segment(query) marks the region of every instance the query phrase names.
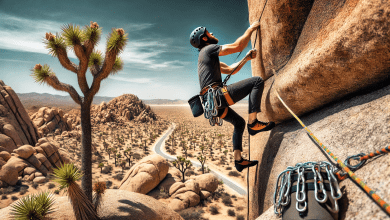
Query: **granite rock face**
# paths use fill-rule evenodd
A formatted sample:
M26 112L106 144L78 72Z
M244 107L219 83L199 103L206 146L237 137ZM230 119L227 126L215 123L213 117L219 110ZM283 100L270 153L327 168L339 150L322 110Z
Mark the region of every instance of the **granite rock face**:
M60 109L56 108L41 107L38 112L34 113L31 117L31 119L41 134L46 135L49 133L54 133L58 135L66 131L70 131L78 125L80 124L80 120L79 119L78 121L76 117L71 117L67 114L63 114L65 113Z
M91 114L92 122L95 123L117 122L124 122L132 120L139 122L149 122L157 120L157 115L151 110L150 106L145 104L134 95L130 94L125 94L120 96L113 99L107 103L103 102L99 105L93 106L91 110Z
M259 162L259 169L250 171L251 192L250 197L251 218L269 219L272 208L272 201L277 175L289 166L293 166L299 162L333 160L311 140L299 124L285 108L277 97L277 92L284 101L302 120L323 144L330 148L331 152L343 161L349 156L361 153L370 153L388 146L390 118L390 86L390 2L382 0L347 0L343 1L307 0L298 1L286 0L268 0L261 22L262 50L265 72L261 72L258 57L252 61L252 75L269 79L265 84L259 119L265 121L275 121L279 124L271 131L261 133L251 138L251 153ZM385 219L386 215L351 179L340 182L344 195L340 203L341 208L339 219ZM390 191L385 187L389 182L389 171L388 155L376 158L355 173L379 194L386 202L390 202ZM249 16L250 23L258 20L266 0L257 1L248 0ZM252 43L255 39L255 32L252 36ZM257 50L261 43L257 40Z
M16 94L12 88L4 84L4 82L0 80L0 151L6 151L10 153L15 149L23 145L30 145L34 146L40 136L39 135L36 126L34 126L21 102Z

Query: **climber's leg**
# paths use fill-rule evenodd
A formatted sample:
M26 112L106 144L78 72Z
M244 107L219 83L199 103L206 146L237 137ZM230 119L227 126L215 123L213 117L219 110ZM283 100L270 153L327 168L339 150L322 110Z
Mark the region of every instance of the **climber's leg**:
M233 146L235 161L235 166L238 171L241 172L244 168L249 167L256 165L259 161L250 161L246 160L241 157L242 147L242 140L243 134L245 127L245 120L232 109L229 106L226 116L222 119L230 123L234 126L233 137ZM221 109L218 116L220 117L225 109Z

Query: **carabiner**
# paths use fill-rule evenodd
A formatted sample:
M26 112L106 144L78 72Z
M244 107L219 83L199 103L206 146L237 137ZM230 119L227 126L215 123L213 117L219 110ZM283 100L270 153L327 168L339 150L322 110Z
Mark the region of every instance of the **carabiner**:
M300 168L298 170L298 178L297 187L296 200L299 202L304 202L306 199L305 186L304 169L305 168L301 168L304 170L302 172ZM300 183L302 180L302 188L300 191ZM300 197L300 194L302 194L302 198L298 198Z
M367 160L360 160L361 158L362 157L366 155L364 153L360 153L360 154L355 155L347 157L347 158L344 162L345 165L353 171L357 170L358 169L362 166L363 166L366 161ZM349 161L352 159L355 160L359 160L360 162L356 165L350 165Z
M323 180L321 174L321 172L319 172L316 170L314 165L313 164L312 170L314 174L314 179L315 195L315 199L320 203L325 203L327 200L328 199L325 188L324 187ZM322 192L324 198L321 200L319 199L318 195L317 178L317 174L319 178L319 184L320 190L318 191Z

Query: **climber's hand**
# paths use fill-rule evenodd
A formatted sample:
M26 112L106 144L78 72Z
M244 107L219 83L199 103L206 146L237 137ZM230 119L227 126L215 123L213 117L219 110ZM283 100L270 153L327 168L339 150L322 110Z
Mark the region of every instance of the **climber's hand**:
M252 30L253 31L257 29L260 25L260 22L258 21L256 21L253 23L252 24L250 27Z
M256 58L257 52L257 50L255 49L251 49L253 50L248 51L247 55L246 53L246 58L249 60Z

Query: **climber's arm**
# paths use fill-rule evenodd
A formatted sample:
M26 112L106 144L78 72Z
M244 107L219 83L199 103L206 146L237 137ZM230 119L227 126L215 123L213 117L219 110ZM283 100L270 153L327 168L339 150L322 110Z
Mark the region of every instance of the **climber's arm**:
M256 50L250 50L244 58L240 61L233 64L229 66L226 64L222 62L220 62L220 67L221 73L225 74L229 74L231 73L233 75L239 71L245 64L248 61L256 57ZM234 69L234 72L232 73L232 72Z
M219 56L223 56L238 52L239 52L245 49L249 42L252 32L257 29L260 24L258 21L256 21L248 28L242 36L237 39L234 43L230 44L226 44L221 46L221 49L219 53Z

